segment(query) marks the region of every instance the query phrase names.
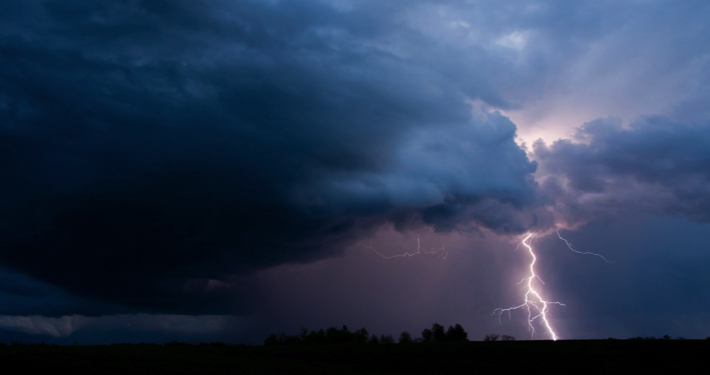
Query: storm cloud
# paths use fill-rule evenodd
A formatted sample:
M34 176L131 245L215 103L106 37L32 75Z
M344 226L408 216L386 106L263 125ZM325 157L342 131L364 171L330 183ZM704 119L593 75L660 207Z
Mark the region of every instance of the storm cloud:
M698 338L707 331L707 252L710 199L709 59L710 5L705 1L448 1L251 0L97 1L5 0L0 9L0 340L105 343L120 341L221 341L259 343L267 333L334 326L366 327L374 333L416 332L434 322L464 325L473 340L491 332L529 337L523 314L502 323L489 314L497 307L519 304L521 296L515 284L529 269L529 258L514 249L522 234L532 231L544 296L567 304L552 311L553 325L565 339L675 334ZM554 234L556 226L578 251L603 254L612 264L574 253ZM406 252L417 256L382 259Z
M467 68L461 54L393 20L403 17L401 8L370 4L345 10L319 2L287 2L101 1L82 4L62 2L12 1L5 3L0 38L0 168L4 181L0 191L1 264L80 297L152 312L187 313L245 312L231 301L248 298L246 289L219 281L283 263L308 262L341 253L344 248L389 222L401 230L429 226L441 231L473 230L479 225L501 233L520 233L529 225L517 213L535 200L534 164L514 142L516 127L505 117L476 103L503 109L508 105L489 84L481 70Z
M585 124L578 129L574 140L559 140L548 146L542 140L535 143L533 149L534 158L540 163L541 192L557 216L557 222L573 228L593 220L622 214L637 213L669 215L682 215L699 222L710 222L710 188L710 126L706 123L686 124L663 117L642 117L623 128L621 119L615 118L598 119Z

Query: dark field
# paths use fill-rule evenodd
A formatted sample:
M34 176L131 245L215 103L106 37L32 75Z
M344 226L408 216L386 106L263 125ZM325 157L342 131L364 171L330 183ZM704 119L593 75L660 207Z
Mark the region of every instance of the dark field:
M4 374L30 373L115 374L299 374L428 374L481 373L508 373L515 371L542 373L625 372L649 370L707 372L710 368L708 357L710 350L710 340L593 340L587 341L529 341L438 343L376 345L372 344L317 346L177 346L143 345L79 346L21 345L0 347L0 365Z

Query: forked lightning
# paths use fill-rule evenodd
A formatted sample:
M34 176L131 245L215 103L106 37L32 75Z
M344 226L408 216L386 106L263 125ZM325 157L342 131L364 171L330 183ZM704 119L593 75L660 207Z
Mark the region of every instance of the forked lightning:
M529 268L531 274L518 284L525 283L526 287L526 291L523 304L507 308L499 308L495 309L493 314L499 314L499 320L503 313L507 312L510 316L511 310L526 309L528 316L528 325L531 332L531 336L534 336L535 332L534 324L536 320L540 320L542 325L544 325L548 333L555 342L559 338L552 328L548 319L549 305L555 304L565 306L562 302L548 301L543 298L533 285L533 280L537 279L544 284L540 278L535 272L534 268L537 258L534 253L532 247L526 242L533 236L530 232L523 240L521 244L527 248L532 258Z
M557 234L560 239L565 242L569 249L574 252L579 254L596 256L604 260L605 262L610 263L612 263L605 258L605 257L599 254L594 253L590 252L582 252L578 251L573 248L571 243L561 236L559 232L559 229L556 229Z

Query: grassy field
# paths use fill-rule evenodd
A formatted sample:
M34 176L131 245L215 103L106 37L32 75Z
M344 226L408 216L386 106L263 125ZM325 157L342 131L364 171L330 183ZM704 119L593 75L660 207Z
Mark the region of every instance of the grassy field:
M371 345L293 346L177 346L143 345L78 346L23 345L0 347L0 361L2 372L8 374L31 373L114 374L373 374L431 374L496 373L516 371L531 371L537 373L623 372L652 370L706 372L709 368L710 340L590 340L586 341L525 341Z

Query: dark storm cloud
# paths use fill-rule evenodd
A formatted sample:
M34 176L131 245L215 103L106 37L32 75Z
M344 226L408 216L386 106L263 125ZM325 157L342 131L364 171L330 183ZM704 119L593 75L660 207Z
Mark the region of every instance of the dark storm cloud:
M484 226L499 232L521 232L529 223L518 219L518 211L533 201L535 165L514 142L515 126L503 116L480 109L472 115L471 99L504 109L508 104L487 84L486 69L472 69L454 47L442 46L399 21L403 12L387 5L367 4L343 11L322 3L294 2L95 1L83 4L58 1L7 1L1 6L0 47L0 171L4 181L0 190L0 263L79 297L155 312L212 313L248 311L248 285L216 281L282 263L311 261L340 253L342 249L388 221L401 229L427 225L443 231ZM483 55L478 67L496 66Z
M630 212L664 214L683 214L696 221L710 222L710 184L710 127L706 124L687 124L675 122L663 117L648 117L635 121L625 129L618 118L600 119L587 123L578 130L575 141L559 140L548 146L539 140L534 146L534 158L540 162L540 173L545 179L541 184L542 192L559 215L558 220L572 226L610 215Z
M0 314L19 315L35 314L38 310L50 316L59 316L73 313L77 308L89 314L96 314L107 310L127 312L131 310L117 306L112 306L91 301L73 296L63 291L58 287L39 282L19 273L8 270L3 268L0 272L0 298L3 302Z
M65 316L58 318L39 316L0 316L0 330L22 333L32 335L42 335L56 338L67 337L78 331L108 331L115 330L146 332L164 332L183 335L208 334L218 333L226 328L235 328L236 323L241 323L238 318L226 316L195 316L175 315L121 314L104 317L87 317L79 315Z

